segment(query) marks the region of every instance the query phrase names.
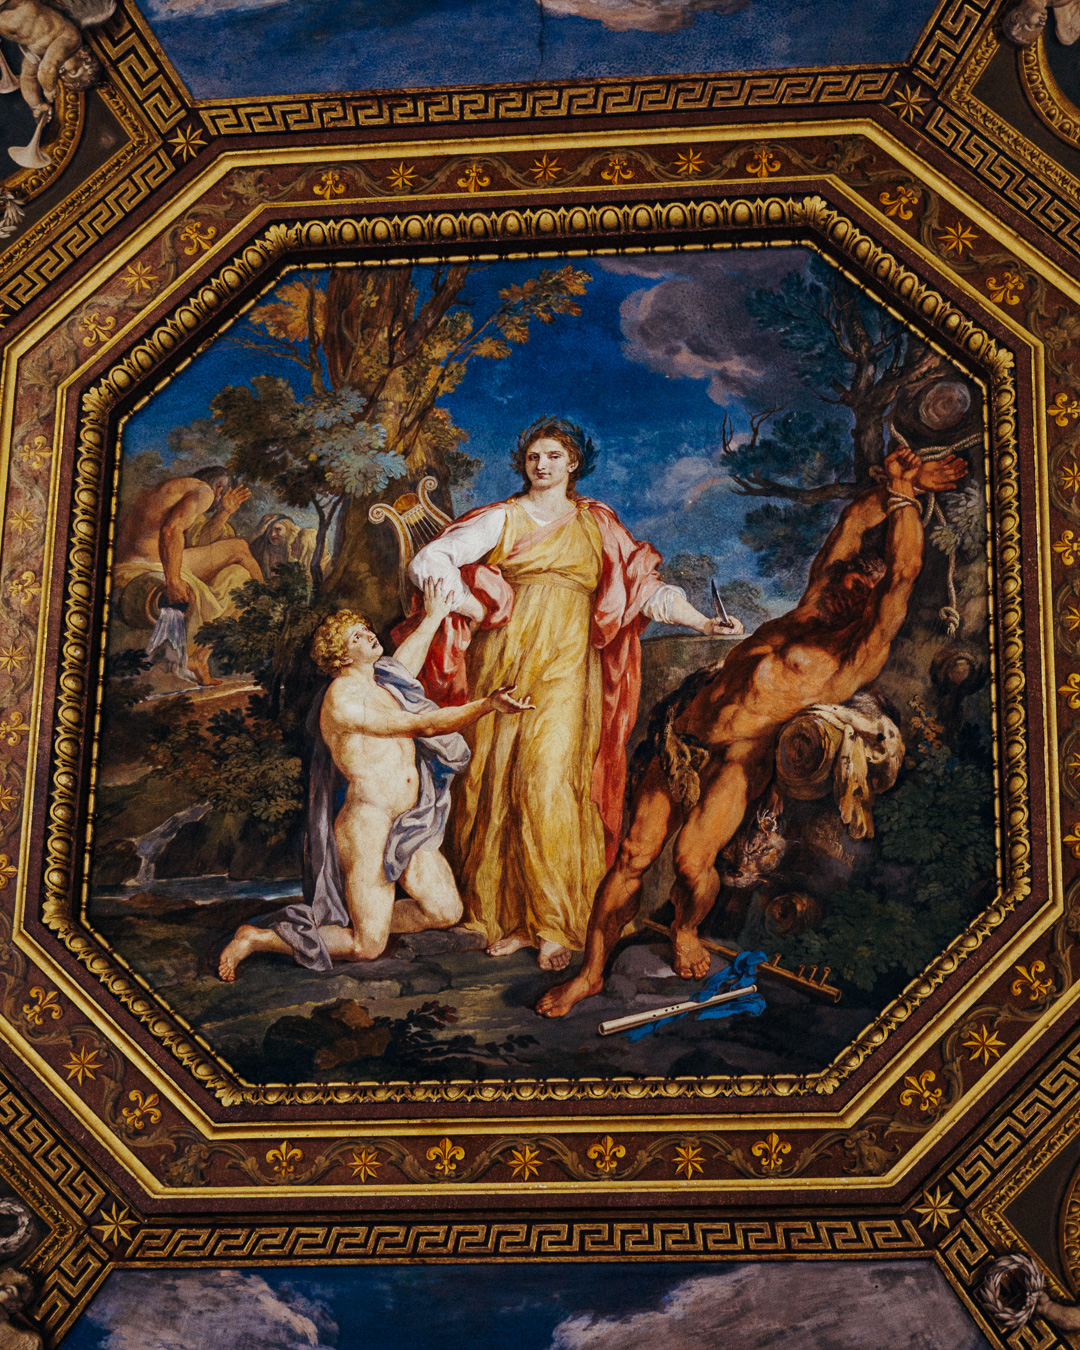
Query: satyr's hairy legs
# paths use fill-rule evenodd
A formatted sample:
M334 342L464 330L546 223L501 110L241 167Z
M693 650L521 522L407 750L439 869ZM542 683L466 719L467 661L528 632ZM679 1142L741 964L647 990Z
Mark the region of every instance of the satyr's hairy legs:
M743 821L748 804L763 792L767 784L771 763L771 743L762 747L753 741L728 747L702 774L702 796L678 834L673 857L676 876L671 896L675 911L673 930L675 972L685 978L704 979L712 959L698 937L698 928L711 911L721 886L715 863L718 852L727 845Z
M345 880L346 901L351 921L350 927L324 924L319 931L332 961L359 961L375 959L385 950L390 934L451 927L461 919L463 907L451 869L441 853L424 849L413 855L400 880L409 897L395 900L395 885L384 878L383 855L393 816L385 809L365 803L351 805L347 800L335 823L335 836ZM221 955L218 973L223 980L232 981L241 962L256 952L292 955L292 948L272 929L243 924Z
M548 991L537 1003L536 1010L541 1016L562 1017L580 1000L599 992L602 987L604 967L625 926L637 915L643 875L662 852L667 840L680 823L681 816L671 799L667 781L658 759L654 759L649 766L633 798L629 829L619 848L615 863L599 887L588 925L583 966L571 980Z

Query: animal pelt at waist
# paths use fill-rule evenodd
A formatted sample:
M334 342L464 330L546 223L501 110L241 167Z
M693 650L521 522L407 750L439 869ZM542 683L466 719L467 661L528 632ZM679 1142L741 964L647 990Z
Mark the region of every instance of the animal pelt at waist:
M701 689L715 677L724 662L722 658L693 672L671 693L657 703L651 712L645 737L634 753L628 778L628 794L632 796L638 787L648 765L654 758L659 760L669 784L672 799L690 811L700 800L700 773L709 760L710 751L695 738L677 731L674 723Z

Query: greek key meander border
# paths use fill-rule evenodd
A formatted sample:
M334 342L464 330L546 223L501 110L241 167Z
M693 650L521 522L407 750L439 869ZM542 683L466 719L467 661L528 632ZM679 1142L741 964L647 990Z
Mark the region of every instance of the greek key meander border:
M1023 1242L1011 1229L998 1231L983 1218L988 1206L1000 1211L1018 1188L1011 1183L1019 1168L1031 1179L1047 1154L1047 1139L1061 1137L1075 1114L1080 1090L1080 1037L1075 1033L1053 1060L1033 1071L987 1122L943 1164L940 1176L962 1199L941 1236L915 1220L917 1194L870 1216L861 1205L855 1213L815 1213L817 1205L789 1214L769 1213L683 1219L642 1214L640 1208L612 1216L475 1217L442 1219L429 1213L342 1221L290 1213L222 1222L203 1216L145 1217L124 1203L122 1238L94 1237L118 1192L76 1156L60 1127L0 1072L0 1124L5 1128L0 1173L30 1205L48 1232L21 1264L39 1276L42 1288L32 1314L54 1343L67 1330L112 1269L357 1263L612 1260L933 1258L993 1343L1004 1348L1006 1339L987 1324L974 1296L986 1260ZM1065 1343L1045 1336L1036 1343L1045 1350Z
M820 198L774 199L445 213L272 225L209 278L83 396L66 593L44 875L43 919L68 948L196 1079L226 1105L408 1101L551 1101L780 1095L829 1095L868 1058L1009 914L1030 885L1019 534L1019 491L1013 358L960 311ZM620 1083L529 1081L348 1086L310 1088L238 1087L146 993L144 988L89 940L71 918L71 860L78 852L71 822L78 808L72 786L82 738L82 701L86 692L85 637L93 620L93 548L99 503L98 481L109 415L117 401L261 273L290 254L400 242L420 247L464 241L475 248L491 237L543 243L609 234L646 240L665 230L744 230L749 227L815 234L841 258L872 275L884 292L918 312L922 320L987 370L992 388L996 516L1002 543L999 550L1002 758L999 771L1007 792L1004 816L1010 834L1005 856L1011 888L946 949L833 1065L815 1076L762 1076L714 1081L649 1080Z

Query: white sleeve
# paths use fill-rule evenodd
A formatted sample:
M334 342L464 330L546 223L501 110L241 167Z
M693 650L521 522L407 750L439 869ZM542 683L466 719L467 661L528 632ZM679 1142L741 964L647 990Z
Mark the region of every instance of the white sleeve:
M455 611L472 594L460 575L460 567L479 561L494 549L501 538L505 522L506 507L499 505L489 509L468 524L440 536L417 552L408 565L407 576L419 590L429 578L442 581L445 593Z
M642 611L646 617L656 622L667 624L678 623L672 616L673 607L677 600L687 601L686 592L680 587L668 584L661 584L658 588L642 605Z

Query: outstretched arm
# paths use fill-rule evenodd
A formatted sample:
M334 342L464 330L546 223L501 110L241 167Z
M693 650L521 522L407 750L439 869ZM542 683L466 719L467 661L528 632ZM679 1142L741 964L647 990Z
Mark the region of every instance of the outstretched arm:
M832 563L847 561L859 553L865 536L886 518L890 484L866 489L846 507L812 564L805 593L799 607L811 604L827 578ZM904 462L908 466L911 495L949 491L967 474L967 464L956 455L939 460L923 461L916 453L903 446L886 459L885 474L889 476L889 464L899 455L907 457Z
M904 447L888 456L885 462L888 524L884 553L885 575L874 592L855 662L862 666L864 682L876 677L888 656L891 643L905 620L913 587L922 569L924 537L921 507L917 499L918 492L930 490L924 484L929 481L954 486L966 472L966 465L956 457L926 464L912 451Z
M414 677L418 676L424 664L432 641L442 622L452 610L442 581L429 576L423 583L423 591L425 615L418 627L401 643L394 653L395 659L407 669Z
M512 685L495 690L489 697L455 707L437 708L416 714L363 703L345 710L335 707L333 711L334 720L342 730L354 731L379 737L408 738L426 737L464 730L489 712L517 713L532 710L534 706L529 699L520 700L514 697Z

